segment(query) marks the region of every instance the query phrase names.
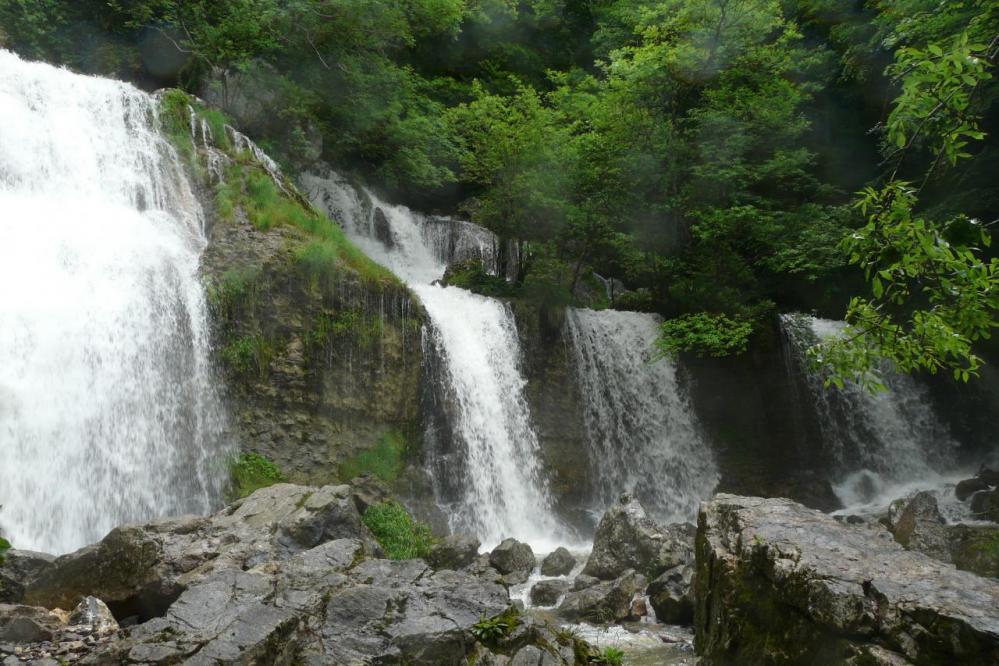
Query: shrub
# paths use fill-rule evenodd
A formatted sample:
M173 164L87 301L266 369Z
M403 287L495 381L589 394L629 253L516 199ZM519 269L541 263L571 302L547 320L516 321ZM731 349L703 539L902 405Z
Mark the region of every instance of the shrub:
M232 484L230 494L232 500L244 498L259 489L273 485L287 480L282 471L268 458L252 452L242 452L230 461L230 475Z
M389 559L401 560L425 557L429 552L435 541L428 526L414 520L400 503L389 501L368 508L363 515L363 522L373 533Z
M661 356L674 357L681 352L691 352L702 357L720 357L732 354L738 355L746 351L749 338L753 332L753 323L740 317L731 318L720 314L712 314L701 312L668 320L662 324L659 338L656 343Z

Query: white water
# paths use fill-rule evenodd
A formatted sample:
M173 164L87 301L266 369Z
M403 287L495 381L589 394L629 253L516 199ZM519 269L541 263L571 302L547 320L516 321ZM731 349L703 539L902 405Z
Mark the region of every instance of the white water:
M705 440L688 399L679 382L675 364L665 359L653 360L653 343L657 336L659 320L655 315L610 310L598 311L575 309L569 311L567 323L573 345L576 371L583 399L591 465L596 481L594 509L598 516L624 492L633 493L656 518L666 522L690 521L695 517L698 503L710 495L717 484L718 475L710 447Z
M520 371L520 350L515 321L508 305L458 288L433 285L445 272L444 257L427 241L426 218L401 206L388 205L366 190L357 190L335 173L321 176L305 175L302 185L312 202L341 223L353 241L371 257L401 277L419 297L431 320L430 330L425 332L430 349L442 362L450 405L452 434L463 446L463 460L452 465L435 465L435 474L461 474L462 499L454 504L438 494L438 501L446 507L452 530L474 533L488 549L507 536L528 542L543 552L566 541L567 535L552 514L551 502L539 463L539 446L524 393L525 382ZM376 238L374 212L377 207L386 215L393 243L389 248Z
M99 539L115 525L157 516L209 510L220 492L222 416L210 376L206 302L196 273L204 242L202 212L171 146L155 131L156 109L153 98L124 83L75 75L49 66L24 62L0 50L0 302L0 528L16 547L61 553Z
M944 424L936 417L926 388L912 377L888 370L882 373L888 391L873 394L850 382L842 389L824 386L823 376L807 370L805 354L809 347L819 342L842 334L846 323L799 315L782 315L782 328L804 372L811 397L816 409L824 448L837 465L834 490L849 511L871 510L886 506L892 500L919 490L946 488L956 482L955 456L957 445Z

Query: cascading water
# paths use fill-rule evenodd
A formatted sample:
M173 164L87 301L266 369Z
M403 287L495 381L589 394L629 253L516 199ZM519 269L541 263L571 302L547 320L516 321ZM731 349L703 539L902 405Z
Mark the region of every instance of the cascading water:
M873 394L850 382L842 389L824 386L824 376L807 368L806 350L819 342L842 334L845 322L825 320L803 315L788 314L781 317L782 330L798 365L804 375L817 415L824 450L836 464L834 490L848 509L866 505L881 506L902 495L910 488L929 488L948 483L947 471L954 471L957 445L945 426L935 415L926 388L912 377L888 370L882 373L888 391Z
M220 495L223 415L212 383L205 298L196 272L205 242L202 212L173 149L158 133L155 99L124 83L76 75L42 64L28 63L0 50L0 284L0 515L0 529L17 547L62 553L98 539L117 524L158 516L210 510Z
M590 449L590 463L596 471L595 512L602 513L622 492L634 493L656 517L668 522L686 521L695 517L698 502L710 495L719 480L710 447L703 438L691 406L679 383L675 364L665 359L654 360L653 343L657 337L659 320L655 315L610 310L600 311L573 309L568 312L567 324L575 357L575 367L584 402L584 415Z
M475 533L487 547L508 536L527 541L542 549L567 537L553 514L548 489L540 469L538 441L533 429L520 368L520 350L515 321L507 304L454 287L435 286L446 268L442 249L427 241L437 232L427 232L427 224L441 224L402 207L386 204L366 190L356 189L336 173L303 176L301 185L314 204L340 222L354 242L370 256L404 280L421 301L432 323L424 346L440 360L449 409L451 436L461 444L461 461L439 456L432 473L439 503L446 507L453 530ZM444 486L459 486L461 496L455 502L443 491Z

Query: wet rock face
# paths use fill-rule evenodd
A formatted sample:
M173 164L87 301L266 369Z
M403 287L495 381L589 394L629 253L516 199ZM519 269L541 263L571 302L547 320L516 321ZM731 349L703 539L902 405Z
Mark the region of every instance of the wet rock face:
M605 513L598 525L591 554L583 570L583 574L606 580L614 579L631 569L650 575L657 575L663 571L690 562L693 556L693 527L682 525L661 526L647 514L638 501L626 495Z
M696 648L704 664L758 663L840 663L991 664L999 662L999 586L994 581L961 571L916 552L907 551L887 532L871 527L845 525L824 514L785 499L751 498L721 494L701 506L696 543L695 610Z
M14 549L6 552L0 571L0 603L16 602L23 597L25 587L47 570L55 559L54 555Z
M232 221L217 220L212 224L209 244L202 257L202 274L207 287L214 341L233 427L243 449L264 455L275 462L293 482L320 485L340 480L340 465L389 436L419 442L422 357L420 331L424 316L417 300L400 283L370 280L324 258L317 267L306 260L314 239L295 228L279 225L263 232L237 211Z
M693 624L694 614L694 596L693 583L694 567L690 565L680 565L665 572L649 584L647 591L650 603L656 615L658 621L665 624L687 626Z

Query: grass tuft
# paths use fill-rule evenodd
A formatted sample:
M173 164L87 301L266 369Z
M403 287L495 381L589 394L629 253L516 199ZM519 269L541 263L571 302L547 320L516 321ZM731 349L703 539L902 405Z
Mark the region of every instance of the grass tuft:
M283 482L287 480L283 472L268 458L252 452L241 452L230 461L229 467L232 484L230 492L230 500L240 499L246 497L259 489Z
M402 505L392 500L368 508L363 515L363 522L373 533L389 559L402 560L425 557L436 541L427 525L414 520Z

